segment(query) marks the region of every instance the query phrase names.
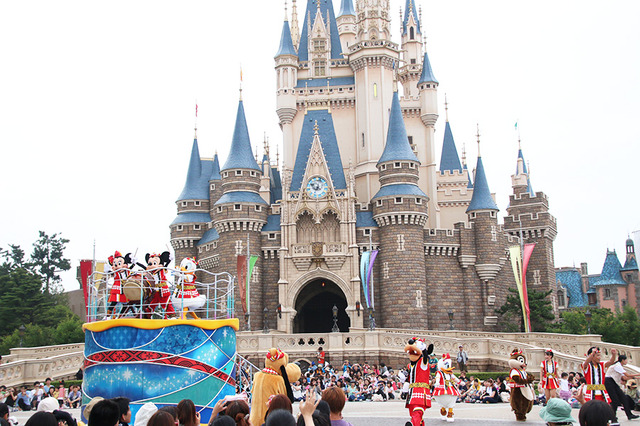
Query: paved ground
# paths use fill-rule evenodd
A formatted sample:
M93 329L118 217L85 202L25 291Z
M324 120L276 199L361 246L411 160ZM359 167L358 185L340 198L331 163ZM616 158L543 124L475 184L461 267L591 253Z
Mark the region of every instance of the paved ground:
M403 401L391 401L389 402L348 402L343 412L344 418L355 426L403 426L409 420L408 413ZM509 404L457 404L455 410L455 420L454 425L463 426L487 426L491 425L504 426L518 425L522 426L522 422L516 422L513 414L510 410ZM432 408L427 410L425 416L425 425L443 425L448 424L439 419L439 407L435 403ZM532 411L528 416L526 424L537 425L544 425L545 423L539 416L540 407L534 406ZM17 418L20 425L24 425L33 412L15 412L10 414ZM622 411L618 416L621 421L621 425L640 425L640 421L628 421ZM79 420L80 409L69 410L75 418ZM572 415L577 421L578 417L578 409L573 409Z

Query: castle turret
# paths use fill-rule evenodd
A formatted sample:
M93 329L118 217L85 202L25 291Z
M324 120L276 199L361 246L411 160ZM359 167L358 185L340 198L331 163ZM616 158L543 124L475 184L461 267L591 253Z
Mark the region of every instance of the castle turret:
M382 303L376 307L379 320L378 324L384 327L386 323L402 328L429 328L423 311L427 305L425 281L424 242L423 230L428 218L427 202L430 198L417 186L420 162L410 147L398 97L398 93L394 91L391 109L385 149L377 164L381 189L373 198L373 218L380 228L380 241L384 242L379 254L380 263L388 266L388 278L385 282L386 303Z
M356 14L352 0L342 0L341 7L337 20L338 29L343 52L347 52L348 48L356 42Z
M437 201L440 211L440 226L446 229L451 229L458 222L466 222L467 218L466 211L469 205L473 191L469 187L470 182L467 169L462 167L449 121L448 116L448 105L445 101L446 121L439 170L437 177L438 192Z
M420 19L415 4L415 0L406 0L404 18L402 18L401 38L402 56L403 61L402 65L399 69L399 81L403 84L404 94L405 98L411 96L416 97L418 93L417 84L420 78L422 69L421 61L423 57L423 45Z
M357 0L358 20L358 41L372 40L391 40L389 25L391 20L389 14L389 1Z
M197 138L194 138L185 185L176 203L178 214L170 226L171 234L171 243L175 253L176 262L178 263L185 257L196 257L197 252L196 245L206 230L211 219L209 211L210 206L208 185L212 164L211 160L204 162L200 157Z
M555 291L556 287L553 251L553 242L557 234L556 218L549 213L549 202L547 196L541 192L535 193L532 188L528 168L521 147L518 151L516 172L512 177L513 194L509 198L509 205L507 209L507 215L504 219L504 228L509 234L522 239L524 244L531 243L536 243L527 270L527 286L538 291L554 290L550 297L557 316L557 299Z
M292 122L297 112L295 89L297 82L298 59L296 50L293 43L288 21L285 15L279 49L275 57L275 64L277 80L277 107L276 111L278 115L283 133L283 139L285 155L292 155L294 148ZM291 160L285 157L285 164Z
M213 225L219 236L218 248L221 255L221 269L237 275L237 255L249 255L258 256L248 292L250 321L253 329L262 327L263 292L261 280L257 279L262 273L262 264L260 231L267 222L268 205L260 195L260 181L262 172L253 155L242 100L238 104L235 128L228 158L221 170L223 194L215 204L215 216ZM236 293L235 315L241 319L244 315L240 294ZM245 285L244 281L238 285Z

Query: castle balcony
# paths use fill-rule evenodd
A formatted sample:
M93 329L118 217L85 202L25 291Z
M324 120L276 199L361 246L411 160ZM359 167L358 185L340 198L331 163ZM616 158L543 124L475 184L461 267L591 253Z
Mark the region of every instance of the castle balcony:
M299 271L307 271L313 262L318 263L325 262L328 268L332 270L341 268L345 261L348 254L348 248L346 243L338 242L323 243L321 242L313 242L315 243L292 244L291 256L293 263Z

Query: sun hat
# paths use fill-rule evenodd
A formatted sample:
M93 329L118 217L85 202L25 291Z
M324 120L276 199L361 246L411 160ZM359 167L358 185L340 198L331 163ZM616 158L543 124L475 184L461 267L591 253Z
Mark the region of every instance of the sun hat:
M99 402L105 399L102 397L97 396L90 400L90 401L86 406L83 411L83 415L85 419L89 419L92 408Z
M551 398L547 403L546 407L541 408L540 413L540 417L547 422L558 423L571 422L578 423L571 415L572 408L568 403L563 400L559 398Z
M58 410L60 408L59 403L57 399L52 397L46 397L39 402L37 406L37 411L43 411L53 413L54 410Z
M154 403L148 402L141 406L136 415L134 426L146 426L149 420L154 413L158 411L157 407Z

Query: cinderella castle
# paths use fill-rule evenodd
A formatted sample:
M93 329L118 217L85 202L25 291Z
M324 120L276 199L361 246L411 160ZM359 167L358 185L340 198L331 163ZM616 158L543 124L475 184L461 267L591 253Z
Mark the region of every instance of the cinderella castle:
M238 255L257 256L250 282L249 314L251 329L270 328L289 333L330 332L336 316L339 330L368 327L373 317L377 327L411 329L460 329L484 331L500 331L496 309L503 305L515 282L508 255L508 246L536 242L527 273L528 288L554 291L550 297L557 314L553 242L556 235L556 220L550 213L546 194L533 191L522 151L514 152L513 190L506 213L501 215L490 189L479 148L477 162L471 172L454 141L452 126L447 119L443 139L436 140L434 126L439 118L438 85L423 40L423 27L414 0L407 0L402 16L400 44L392 40L388 0L342 0L337 16L332 0L308 0L300 26L296 0L292 1L291 18L285 18L279 46L274 46L277 107L276 111L283 137L283 164L273 160L267 146L261 160L252 150L243 103L240 99L230 151L226 159L200 157L197 137L193 142L185 186L176 203L178 215L170 225L171 239L178 264L183 257L196 257L203 270L238 274ZM377 250L369 285L371 296L365 296L361 279L360 258L366 251ZM245 314L236 296L235 315L241 319Z

